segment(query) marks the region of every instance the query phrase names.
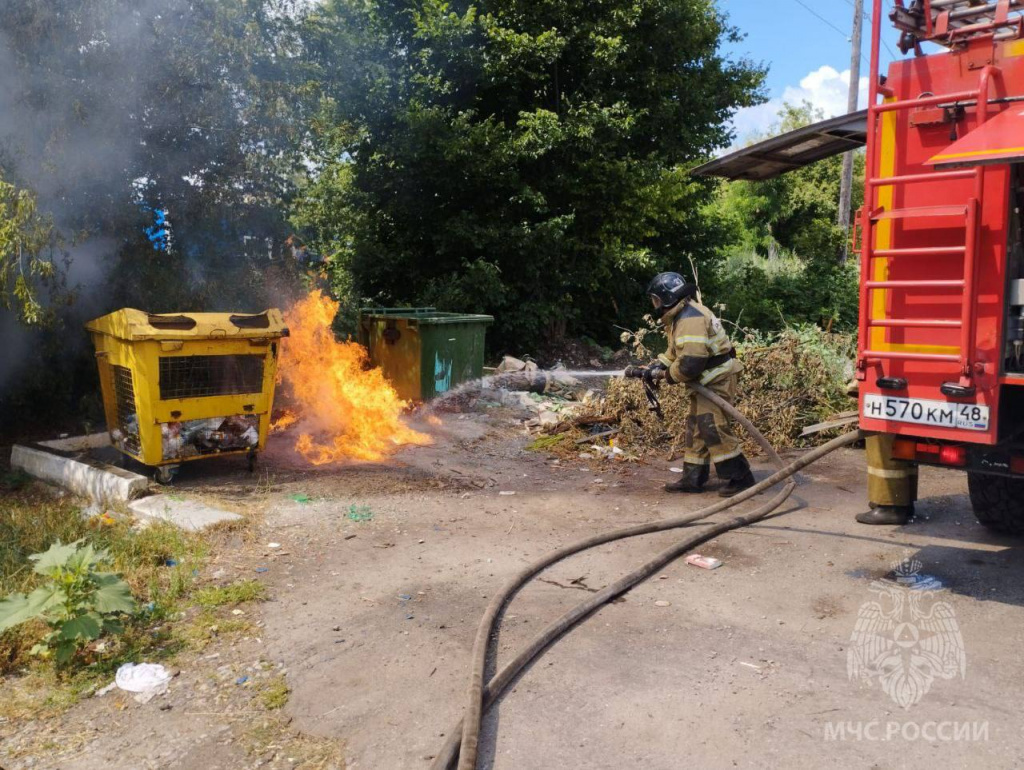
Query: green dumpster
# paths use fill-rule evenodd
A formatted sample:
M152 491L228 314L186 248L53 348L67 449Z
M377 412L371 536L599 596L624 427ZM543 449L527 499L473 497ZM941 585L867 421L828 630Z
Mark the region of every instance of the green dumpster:
M359 342L367 348L371 364L380 368L403 400L425 401L444 393L460 384L482 377L486 326L493 322L493 316L440 312L433 308L363 308L359 315Z

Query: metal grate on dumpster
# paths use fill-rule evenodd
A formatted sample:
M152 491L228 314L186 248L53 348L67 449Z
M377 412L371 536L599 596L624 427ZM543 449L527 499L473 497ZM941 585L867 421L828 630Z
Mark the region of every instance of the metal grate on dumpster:
M120 432L119 442L124 450L132 454L139 454L141 450L141 443L139 434L137 410L131 370L123 366L111 365L115 403L117 424Z
M161 400L240 394L261 393L263 386L264 355L214 355L210 356L183 356L161 357L159 361L159 387Z

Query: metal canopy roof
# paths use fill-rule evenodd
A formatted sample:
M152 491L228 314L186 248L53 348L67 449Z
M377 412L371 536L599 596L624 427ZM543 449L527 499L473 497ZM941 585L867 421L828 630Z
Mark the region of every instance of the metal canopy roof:
M763 180L772 178L831 156L864 146L866 142L867 128L867 110L825 120L755 144L721 157L694 169L691 173L698 176L716 176L734 180Z

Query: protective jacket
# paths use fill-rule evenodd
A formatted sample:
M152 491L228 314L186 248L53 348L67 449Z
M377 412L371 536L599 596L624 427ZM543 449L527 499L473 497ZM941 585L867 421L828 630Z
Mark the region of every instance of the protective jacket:
M672 383L698 382L703 385L708 385L742 370L731 342L720 320L706 307L692 299L681 302L663 315L668 344L666 352L658 358L668 369L668 378Z

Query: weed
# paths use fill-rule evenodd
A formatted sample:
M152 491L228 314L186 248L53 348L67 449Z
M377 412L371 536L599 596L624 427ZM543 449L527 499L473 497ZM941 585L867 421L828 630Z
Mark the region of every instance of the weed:
M542 452L549 451L562 443L567 438L567 434L563 433L538 436L536 439L526 446L526 450L531 451Z
M283 708L288 702L290 691L284 676L277 676L268 681L261 689L259 696L260 701L264 708L268 710L275 710Z
M57 664L66 665L81 648L105 634L119 634L125 632L120 616L135 613L136 605L129 586L114 573L98 571L98 565L109 561L109 555L81 539L66 545L57 540L44 552L29 555L28 560L34 562L33 572L47 579L30 593L12 593L0 602L0 632L33 620L43 620L50 628L49 633L33 646L31 653L43 657L53 656Z
M194 600L198 605L209 608L240 604L246 602L262 600L266 594L266 586L261 582L254 580L242 580L225 586L204 588L195 593Z

